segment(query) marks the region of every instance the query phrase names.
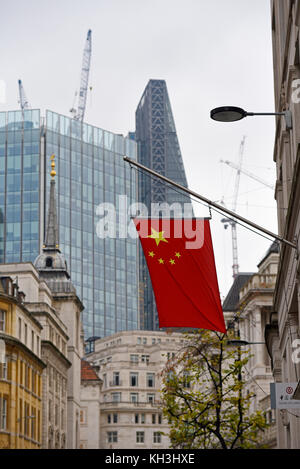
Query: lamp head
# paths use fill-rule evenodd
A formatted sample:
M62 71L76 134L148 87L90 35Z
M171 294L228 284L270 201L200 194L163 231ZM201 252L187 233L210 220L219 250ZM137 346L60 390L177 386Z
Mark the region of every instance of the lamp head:
M238 107L230 106L222 106L224 107L219 107L212 110L210 114L210 116L213 120L223 122L234 122L242 119L247 116L247 112L243 109Z

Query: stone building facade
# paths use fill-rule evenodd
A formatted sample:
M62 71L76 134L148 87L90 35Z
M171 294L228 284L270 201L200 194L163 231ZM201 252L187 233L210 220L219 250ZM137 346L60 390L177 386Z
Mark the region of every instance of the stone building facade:
M80 449L95 449L100 448L100 415L102 382L97 373L99 367L93 368L89 362L83 359L81 362L81 400L80 423Z
M53 305L53 299L51 291L45 282L40 280L39 273L31 263L20 263L18 264L8 264L1 266L1 270L11 276L17 276L19 284L26 293L24 304L31 316L40 324L41 330L41 357L46 366L43 372L42 387L43 416L42 421L42 448L53 448L60 449L66 447L67 418L67 389L68 371L71 365L67 355L67 344L69 340L66 327Z
M24 302L25 296L17 284L8 276L2 274L0 278L0 340L5 348L4 363L0 363L0 449L40 449L42 445L42 377L46 364L42 361L41 344L41 336L42 328L38 321L33 317L27 309Z
M277 179L275 191L278 213L278 230L279 234L295 244L298 248L293 248L283 243L281 245L278 272L274 296L274 308L266 328L266 339L268 348L272 361L272 369L275 382L294 383L300 380L300 365L292 359L295 339L299 339L300 310L299 305L300 292L299 288L300 272L299 254L300 210L300 188L299 184L300 172L300 106L299 93L300 71L300 0L271 0L274 76L275 106L276 112L289 112L292 122L292 127L283 116L276 117L276 123L274 155L277 171ZM277 420L277 443L279 448L300 448L300 411L296 409L278 411Z
M276 448L277 444L276 437L276 420L275 411L271 408L270 389L270 384L273 380L271 365L271 361L269 356L264 337L266 324L273 309L273 298L278 266L279 250L278 244L274 242L258 265L258 272L252 275L240 290L239 297L239 315L238 319L240 335L241 340L244 340L250 343L247 347L250 353L250 358L246 368L248 383L246 387L246 392L252 393L253 397L250 408L251 413L261 409L264 412L269 426L263 433L260 438L262 444L269 448Z
M172 358L184 343L184 336L180 333L171 333L156 331L132 331L128 332L120 332L109 337L96 340L94 344L94 350L86 355L88 362L100 368L98 374L102 381L100 420L100 448L107 449L162 449L169 448L168 425L162 414L160 395L161 382L160 375L168 359Z

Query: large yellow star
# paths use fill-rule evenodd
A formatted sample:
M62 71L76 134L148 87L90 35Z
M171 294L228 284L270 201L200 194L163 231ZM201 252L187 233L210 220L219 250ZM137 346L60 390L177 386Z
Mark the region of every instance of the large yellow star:
M158 246L160 242L169 242L163 237L164 231L158 232L151 227L152 234L147 236L149 237L147 238L151 238L155 240L157 246Z

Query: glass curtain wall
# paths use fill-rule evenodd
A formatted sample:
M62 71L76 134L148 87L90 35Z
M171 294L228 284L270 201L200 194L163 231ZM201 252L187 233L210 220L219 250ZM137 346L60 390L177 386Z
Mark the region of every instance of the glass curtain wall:
M97 205L104 203L109 203L116 208L116 221L120 220L120 196L127 196L127 205L136 201L136 173L122 160L125 154L136 160L136 143L124 137L48 111L46 117L46 140L45 163L50 169L50 157L53 152L56 156L57 168L57 194L59 219L60 249L65 255L72 280L84 305L83 320L86 337L109 335L121 330L138 329L138 287L137 240L129 237L119 237L119 232L124 230L124 225L117 224L116 236L103 238L97 237L96 226L100 218L96 213ZM46 169L46 191L49 191L49 170Z
M23 262L33 260L39 253L39 207L40 189L39 178L40 166L40 110L27 110L22 113L22 111L0 112L0 262Z

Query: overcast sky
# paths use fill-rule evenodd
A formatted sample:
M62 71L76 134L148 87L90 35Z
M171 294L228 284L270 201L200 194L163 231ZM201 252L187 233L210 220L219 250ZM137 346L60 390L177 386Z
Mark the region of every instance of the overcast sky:
M219 162L223 158L237 163L240 143L246 135L243 168L275 185L275 165L273 161L274 117L249 117L240 122L231 124L217 123L210 119L210 109L223 105L237 105L254 112L274 112L270 7L270 0L25 0L0 1L0 79L6 82L6 103L0 104L0 110L18 109L18 94L17 79L22 79L31 108L49 109L67 115L73 104L75 92L79 87L83 48L88 29L92 29L92 57L90 83L92 88L87 101L86 122L123 135L135 128L135 110L148 80L154 78L166 80L185 168L190 188L215 201L223 199L227 207L231 209L236 171ZM239 213L277 233L277 217L273 190L242 174L237 209ZM232 283L231 229L224 230L220 215L213 213L212 232L221 296L226 295ZM243 228L238 228L239 263L241 271L254 271L271 243ZM209 214L195 203L195 213L200 216Z

